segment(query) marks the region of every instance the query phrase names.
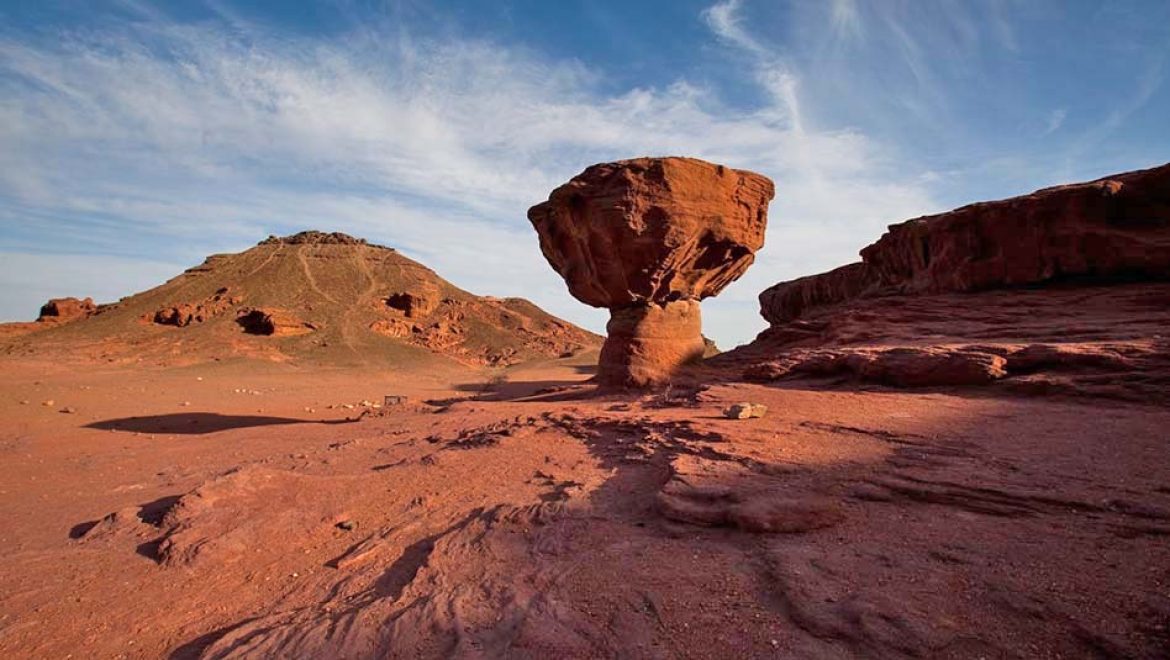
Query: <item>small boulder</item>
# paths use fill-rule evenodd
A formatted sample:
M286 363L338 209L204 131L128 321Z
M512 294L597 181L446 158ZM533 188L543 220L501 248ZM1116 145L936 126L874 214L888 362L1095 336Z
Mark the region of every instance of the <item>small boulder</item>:
M767 413L767 406L762 404L755 404L747 402L743 402L734 404L723 410L723 415L730 419L738 419L761 418Z

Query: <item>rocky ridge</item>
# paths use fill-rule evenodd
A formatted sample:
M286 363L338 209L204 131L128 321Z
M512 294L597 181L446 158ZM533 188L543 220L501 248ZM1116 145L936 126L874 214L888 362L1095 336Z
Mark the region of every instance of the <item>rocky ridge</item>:
M895 225L875 243L861 250L862 261L825 273L775 285L760 294L761 314L772 324L752 344L716 360L745 366L743 376L757 381L805 378L868 382L896 387L995 386L1026 394L1076 394L1164 402L1170 389L1170 176L1170 165L1078 184L1050 188L1017 198L972 205Z
M1155 168L1110 176L1091 182L1052 187L1011 199L973 204L942 214L917 218L893 226L876 242L861 250L862 261L824 273L774 285L760 294L761 314L772 324L799 318L807 309L866 297L976 291L1032 285L1078 278L1100 280L1165 280L1170 277L1170 164Z

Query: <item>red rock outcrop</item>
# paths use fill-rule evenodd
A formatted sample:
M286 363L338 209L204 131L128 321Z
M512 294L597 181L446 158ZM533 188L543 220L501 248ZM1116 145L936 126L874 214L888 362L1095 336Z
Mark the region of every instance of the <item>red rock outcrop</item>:
M758 364L748 369L744 376L751 380L774 380L790 376L849 376L865 381L900 387L916 387L978 385L987 383L1007 375L1007 360L1003 356L971 349L951 349L935 347L897 347L888 349L866 350L856 349L838 350L794 351L780 360Z
M800 317L807 308L864 297L894 294L964 292L1034 284L1073 278L1114 279L1170 279L1170 164L1156 168L1111 176L1091 182L1049 188L1006 200L973 204L943 214L922 217L894 225L877 242L861 250L862 261L822 274L778 284L760 294L762 316L774 324Z
M41 307L37 322L46 323L60 323L72 321L91 316L97 313L98 307L91 298L80 299L73 297L50 299L46 304Z
M386 306L392 309L400 311L408 318L416 318L425 317L433 311L439 303L436 295L415 291L417 292L399 292L391 294L385 299Z
M275 336L290 336L304 334L319 329L316 324L303 321L286 310L267 308L240 309L235 322L242 327L245 333L256 335Z
M163 325L171 325L179 327L185 327L194 323L202 323L242 303L242 297L232 295L229 287L223 287L216 291L213 295L198 303L181 303L167 306L156 311L149 319L155 323Z
M598 378L602 384L639 387L665 382L681 364L700 358L704 352L698 300L715 295L746 271L764 240L768 204L775 192L772 182L761 175L688 158L645 158L595 165L552 192L548 201L532 207L527 214L539 235L542 252L555 270L565 279L571 294L585 304L611 309L607 340L602 350Z
M899 387L993 385L1000 389L1029 394L1077 394L1148 402L1165 401L1170 390L1170 347L1165 329L1170 326L1170 165L1085 183L1051 188L1018 198L967 206L951 212L894 225L879 241L861 250L863 262L771 287L760 295L762 313L772 324L751 344L716 360L747 366L742 375L753 380L809 378L857 380Z
M324 232L316 230L307 230L289 236L281 237L271 235L259 243L260 246L271 245L328 245L369 246L392 251L392 248L370 244L367 240L351 236L341 232Z

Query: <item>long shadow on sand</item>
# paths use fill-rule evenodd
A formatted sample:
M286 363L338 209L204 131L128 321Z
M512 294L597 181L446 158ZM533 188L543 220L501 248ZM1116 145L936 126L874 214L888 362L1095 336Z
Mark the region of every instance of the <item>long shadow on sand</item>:
M217 432L226 430L261 426L295 424L343 424L357 421L357 419L321 420L310 420L269 416L251 415L226 415L217 413L193 412L119 418L99 421L85 425L86 428L146 433L197 435Z

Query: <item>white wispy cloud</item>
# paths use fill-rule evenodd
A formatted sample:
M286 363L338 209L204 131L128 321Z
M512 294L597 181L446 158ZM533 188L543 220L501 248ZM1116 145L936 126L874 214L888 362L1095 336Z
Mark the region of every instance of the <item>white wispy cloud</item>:
M1064 122L1067 116L1067 108L1056 108L1049 114L1045 128L1041 135L1049 135L1060 129Z
M463 287L482 294L527 296L553 312L599 330L605 317L572 300L541 256L524 212L556 186L593 162L645 155L689 155L763 172L778 182L767 245L747 277L706 305L708 329L724 346L746 340L763 327L754 297L774 282L846 263L888 223L935 207L921 182L905 177L890 154L859 131L817 129L815 118L801 115L800 77L786 59L750 34L739 19L739 3L719 3L702 14L716 38L745 61L764 101L755 107L731 107L710 87L682 78L667 86L603 93L600 71L479 39L420 39L400 30L367 30L329 41L272 34L245 23L185 25L155 17L120 27L37 40L10 34L0 40L0 221L9 237L0 249L98 253L118 256L116 268L133 271L131 257L163 253L171 261L248 245L270 233L310 228L345 231L398 247ZM79 285L74 295L107 294L84 288L84 278L60 278L48 260L36 262L42 278ZM31 316L27 302L0 301L0 313L11 319ZM4 257L0 277L5 288L18 284L15 262Z

